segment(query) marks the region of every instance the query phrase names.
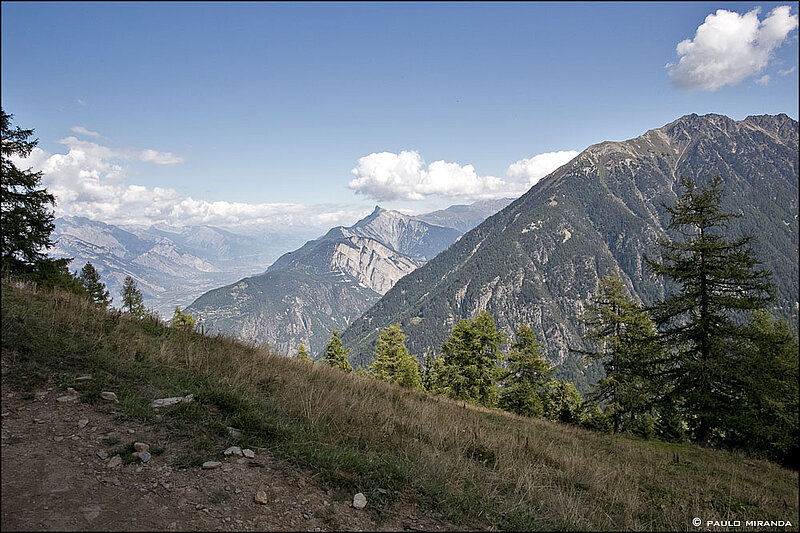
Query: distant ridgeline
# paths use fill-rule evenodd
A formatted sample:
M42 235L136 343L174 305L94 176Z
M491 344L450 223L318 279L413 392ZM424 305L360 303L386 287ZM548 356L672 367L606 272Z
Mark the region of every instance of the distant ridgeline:
M513 199L502 199L457 206L423 215L411 216L377 207L373 213L349 227L334 227L325 235L277 259L264 274L246 278L203 294L186 309L210 332L221 331L249 341L268 343L278 354L295 354L301 344L310 351L312 357L318 358L333 330L342 330L392 287L398 280L421 265L452 244L466 231L510 203Z
M662 205L674 205L679 191L679 177L688 176L700 183L718 175L724 182L723 210L744 215L730 222L728 231L731 238L748 232L758 238L753 249L765 268L772 271L777 294L773 313L796 325L798 312L798 122L785 115L748 117L740 122L721 115L690 115L625 142L605 142L592 146L534 186L530 191L473 229L432 260L405 276L341 335L344 345L352 350L351 363L364 366L370 362L379 329L400 322L410 352L420 358L428 349L438 352L456 322L486 309L509 337L523 323L531 326L550 360L560 365L560 377L574 381L580 390L597 377L597 365L585 370L572 349L584 349L584 327L579 320L587 302L598 290L598 280L613 271L619 272L628 290L646 306L665 294L664 282L649 272L643 257L659 258L658 238L666 235L669 217Z

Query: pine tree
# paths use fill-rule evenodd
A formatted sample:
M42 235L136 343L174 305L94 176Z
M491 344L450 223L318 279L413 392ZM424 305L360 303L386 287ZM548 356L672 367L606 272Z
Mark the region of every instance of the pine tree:
M661 362L660 349L656 332L651 319L628 294L621 279L615 272L600 280L598 293L589 304L582 319L588 328L587 338L601 348L599 352L581 352L589 359L602 361L605 374L589 397L589 402L603 407L604 414L610 418L613 433L620 432L625 424L625 429L634 429L632 423L638 418L651 416L651 409L659 390L655 379L650 377L658 374Z
M380 333L374 351L375 357L369 369L371 374L381 380L399 384L403 386L418 389L422 387L419 369L416 361L409 353L404 343L405 337L399 323L385 327Z
M135 282L131 276L126 276L125 280L124 280L122 292L123 310L127 307L130 314L138 318L142 318L145 314L145 307L144 307L142 295Z
M351 372L354 370L348 360L349 353L349 349L344 349L341 341L339 337L339 332L333 329L331 338L327 343L323 359L330 367L338 368L346 372Z
M487 406L495 406L498 392L496 381L501 354L499 346L506 341L504 335L498 331L490 314L482 310L472 321L462 319L454 327L448 339L442 347L443 361L441 388L448 396L458 399Z
M524 324L517 329L517 340L512 346L507 359L508 367L504 381L506 386L502 391L499 405L502 409L528 417L541 417L543 413L542 390L553 370L551 364L543 358L542 345L537 341L534 333L528 325Z
M567 423L578 423L581 418L581 411L583 404L582 398L579 392L573 383L553 379L549 379L544 388L543 401L543 411L544 417L550 420Z
M673 282L678 290L654 306L654 318L661 330L662 338L672 350L673 367L668 371L672 387L665 399L684 411L695 442L707 446L716 430L720 429L725 413L739 408L735 380L731 380L734 348L746 337L747 312L763 308L771 298L770 273L756 268L758 263L750 247L753 237L747 236L728 241L719 232L725 228L728 220L740 216L721 211L722 181L717 176L699 188L690 178L681 178L681 184L686 190L674 206L665 206L672 218L668 228L676 231L682 240L661 239L662 262L647 260L651 270Z
M81 270L78 278L84 288L92 301L96 303L103 308L108 308L112 301L109 296L109 292L101 281L99 274L91 263L87 262Z
M175 307L174 313L172 318L170 322L170 327L180 329L190 330L194 330L196 323L196 321L191 314L181 312L180 307Z
M304 345L301 344L299 347L296 355L295 358L302 361L313 362L312 358L309 355Z
M12 129L11 122L12 116L0 109L2 136L2 173L0 177L0 212L2 216L2 249L1 266L3 270L13 273L32 272L38 263L47 260L41 250L53 245L50 236L54 228L53 222L54 216L50 209L55 203L55 197L44 188L40 188L42 173L18 169L12 161L12 156L27 158L38 143L37 139L27 140L33 133L33 129L23 130L18 127Z

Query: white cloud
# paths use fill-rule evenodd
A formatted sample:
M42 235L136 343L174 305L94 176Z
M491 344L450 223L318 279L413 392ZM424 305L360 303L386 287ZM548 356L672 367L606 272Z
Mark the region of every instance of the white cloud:
M675 47L680 59L669 72L678 87L686 89L699 89L714 91L726 85L736 85L748 77L757 74L767 67L773 51L783 43L791 31L798 27L798 15L791 15L791 6L780 6L773 9L763 21L759 21L760 8L756 8L743 15L722 9L708 15L703 23L697 29L694 38L682 41Z
M369 213L335 204L309 205L286 203L274 203L208 202L183 196L173 189L157 187L151 188L127 183L128 176L127 161L135 160L158 164L178 163L181 159L171 154L152 150L136 151L119 151L94 143L69 137L59 141L67 147L67 154L49 154L36 147L27 159L12 158L18 166L43 172L43 184L57 199L56 216L81 216L113 224L136 224L147 225L160 223L176 226L206 224L232 228L260 227L267 230L283 231L294 228L306 230L316 228L322 231L339 224L351 224Z
M101 135L97 132L89 130L82 126L75 126L71 128L71 132L72 131L76 133L94 137L98 139Z
M766 74L755 80L755 83L762 86L766 86L769 84L770 80L771 79L769 74Z
M417 151L402 151L398 154L389 152L372 153L359 159L355 168L351 171L356 177L347 185L356 192L379 201L400 200L422 200L432 195L468 201L521 195L540 179L577 155L576 151L565 151L542 154L518 161L509 167L506 179L490 176L479 176L473 165L466 165L438 160L427 165Z
M778 73L779 75L784 76L788 75L792 73L796 70L796 66L791 67L791 68L783 70L779 70Z
M517 182L524 182L526 188L530 188L544 177L553 171L577 156L579 152L570 150L568 151L559 151L539 154L530 158L526 158L518 161L509 166L506 173L508 177Z

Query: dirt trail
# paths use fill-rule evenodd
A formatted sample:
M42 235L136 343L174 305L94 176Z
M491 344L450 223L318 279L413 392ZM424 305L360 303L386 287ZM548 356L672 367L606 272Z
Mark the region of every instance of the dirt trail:
M178 469L173 465L188 443L172 440L162 428L130 422L120 423L114 420L115 407L106 405L91 405L75 401L57 401L66 393L52 383L32 391L12 391L2 384L2 530L175 531L332 531L428 531L453 530L453 526L422 516L413 504L396 502L377 519L367 511L351 507L353 495L333 493L323 490L310 474L272 456L265 450L256 450L255 459L224 458L221 449L214 459L223 463L216 470ZM137 461L115 467L108 466L111 458L101 459L97 451L110 452L134 441L146 442L155 450L164 449L145 463ZM267 505L254 503L254 495L261 490L267 494Z

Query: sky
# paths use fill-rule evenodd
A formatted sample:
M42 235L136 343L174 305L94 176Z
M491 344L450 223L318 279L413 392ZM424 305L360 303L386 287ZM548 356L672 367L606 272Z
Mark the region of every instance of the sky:
M2 7L2 108L18 127L33 128L40 144L21 166L43 171L43 183L57 198L56 215L78 215L113 224L213 225L230 228L262 228L272 231L351 224L378 205L414 214L488 198L516 197L593 143L628 140L690 113L721 113L739 121L749 115L784 113L798 119L798 3L704 2L613 3L461 2L292 3L232 2L3 2Z

